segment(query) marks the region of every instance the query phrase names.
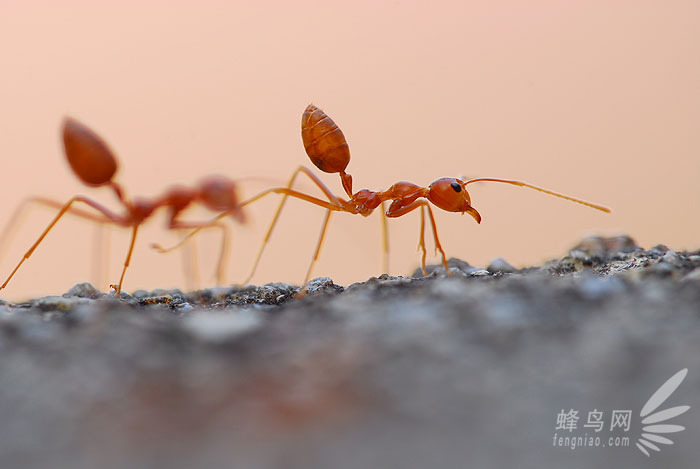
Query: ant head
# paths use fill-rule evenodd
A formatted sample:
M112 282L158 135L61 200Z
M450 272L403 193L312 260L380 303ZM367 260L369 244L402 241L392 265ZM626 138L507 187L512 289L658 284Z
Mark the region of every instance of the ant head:
M434 204L445 211L468 213L479 223L481 222L481 217L478 211L472 207L470 197L462 180L455 178L441 178L430 184L427 198Z
M239 200L237 193L237 188L235 182L230 179L223 176L210 176L200 182L200 193L199 198L202 204L211 210L221 212L233 210L232 215L239 223L245 223L245 216L243 210L238 208Z
M349 147L343 133L330 117L314 105L310 104L303 113L301 131L304 148L314 165L322 171L329 173L343 173L350 161Z
M69 163L74 173L86 184L92 186L100 186L110 183L117 169L116 158L106 143L94 132L85 125L70 117L64 118L62 134L65 152Z

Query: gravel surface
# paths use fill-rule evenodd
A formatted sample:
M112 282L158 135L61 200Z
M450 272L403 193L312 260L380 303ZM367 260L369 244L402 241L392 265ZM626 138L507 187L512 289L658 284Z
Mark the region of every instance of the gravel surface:
M697 467L700 419L700 252L677 252L660 245L644 251L628 237L584 239L564 257L539 266L519 270L501 258L482 268L451 258L449 277L441 267L431 267L429 277L378 277L342 288L325 277L312 281L305 296L297 298L298 287L277 283L241 288L217 288L188 293L160 290L116 297L99 292L89 284L78 284L62 296L49 296L21 304L0 303L0 468L84 468L169 467L313 468L614 467ZM659 409L690 404L688 411L664 423L683 425L684 431L662 434L675 442L647 456L635 446L642 432L641 408L665 381L687 367L687 377ZM556 446L557 437L601 437L602 446ZM614 410L632 410L629 427L610 430ZM577 429L556 428L559 413L578 416ZM584 427L590 411L602 411L603 428ZM628 438L628 446L609 447L610 438Z

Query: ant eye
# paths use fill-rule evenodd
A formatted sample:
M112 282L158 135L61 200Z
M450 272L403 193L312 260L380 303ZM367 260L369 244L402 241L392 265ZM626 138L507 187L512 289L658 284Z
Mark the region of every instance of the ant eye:
M456 182L452 182L454 183L451 183L451 187L452 187L454 191L458 193L461 192L462 188L460 184Z

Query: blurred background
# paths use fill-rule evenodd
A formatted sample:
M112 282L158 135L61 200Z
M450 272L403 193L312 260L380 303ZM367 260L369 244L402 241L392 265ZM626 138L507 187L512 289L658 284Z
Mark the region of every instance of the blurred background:
M240 179L245 196L284 182L297 165L311 165L300 142L300 116L311 101L331 116L346 134L353 158L348 168L358 189L382 190L402 179L425 185L442 176L485 176L519 179L609 206L614 212L608 215L532 191L496 184L474 185L470 195L484 222L445 212L436 213L439 233L448 254L482 266L498 255L521 267L562 254L580 238L589 234L631 234L643 247L663 243L675 249L699 249L700 143L700 2L604 1L459 2L367 1L345 2L101 2L75 1L52 2L0 0L1 79L0 146L2 169L0 225L4 225L22 199L35 194L63 201L79 193L118 209L110 191L82 186L66 164L58 136L61 117L69 114L88 124L108 141L121 161L117 179L131 196L156 196L174 183L195 184L200 177L217 173ZM128 230L110 229L108 278L93 271L96 229L85 221L66 217L46 239L2 294L6 300L61 293L79 281L94 281L103 290L118 280L128 243ZM329 276L342 285L382 273L379 215L369 217L334 215L315 276ZM301 282L314 249L324 210L298 201L289 202L253 282ZM155 254L148 244L176 242L178 235L165 231L162 213L142 230L125 283L125 289L187 287L180 256ZM229 283L244 279L278 200L274 196L250 207L248 226L234 226L234 247L229 264ZM418 213L390 221L391 273L407 275L418 265ZM28 212L0 261L3 279L53 216L52 210L37 208ZM217 233L204 233L198 240L202 286L212 286L218 244ZM343 193L337 175L320 175L337 194ZM193 210L187 219L206 219L214 214ZM298 188L314 192L313 185L303 181Z

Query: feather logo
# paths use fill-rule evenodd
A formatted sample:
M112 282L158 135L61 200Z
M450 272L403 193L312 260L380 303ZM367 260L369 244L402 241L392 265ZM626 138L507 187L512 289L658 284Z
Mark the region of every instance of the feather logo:
M686 412L691 407L686 405L667 408L659 411L655 412L672 394L680 385L687 375L688 369L686 368L679 371L664 383L651 397L643 407L640 414L644 426L642 430L643 432L636 445L638 449L648 457L650 456L649 449L659 452L661 448L656 444L669 445L673 444L673 440L658 434L667 434L683 431L685 427L673 424L663 423Z

